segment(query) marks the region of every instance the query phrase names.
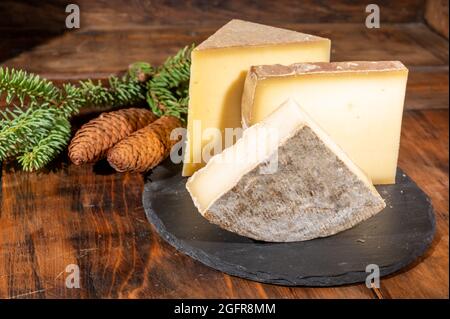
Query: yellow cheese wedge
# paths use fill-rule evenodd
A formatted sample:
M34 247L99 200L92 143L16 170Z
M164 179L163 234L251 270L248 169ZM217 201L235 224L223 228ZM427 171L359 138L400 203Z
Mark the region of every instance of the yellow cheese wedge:
M241 127L241 102L244 83L248 68L253 65L281 63L288 64L299 62L325 62L330 60L330 40L323 38L292 31L239 20L232 20L193 50L189 95L188 131L183 170L183 176L190 176L197 170L205 165L205 157L202 153L206 145L218 143L220 147L215 149L218 154L225 146L224 133L226 128L232 129ZM207 129L218 129L218 134L204 134Z
M288 66L278 65L265 65L252 67L247 76L242 101L242 114L243 126L247 127L259 122L273 112L275 108L289 98L293 98L372 180L373 184L393 184L395 180L399 147L402 116L408 71L404 65L397 61L377 62L300 63Z

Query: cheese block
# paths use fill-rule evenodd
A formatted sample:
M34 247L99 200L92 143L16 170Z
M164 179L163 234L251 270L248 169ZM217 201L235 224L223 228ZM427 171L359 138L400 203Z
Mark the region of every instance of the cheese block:
M280 63L285 64L300 62L330 61L330 40L315 36L239 20L232 20L193 50L189 93L189 108L187 130L187 144L185 150L183 176L189 176L199 168L203 166L208 159L208 153L202 154L207 144L214 145L218 144L220 148L215 148L215 153L220 153L221 150L230 145L225 145L225 129L241 128L241 104L242 94L246 73L251 65ZM219 131L210 133L212 128Z
M201 169L188 179L186 186L199 212L211 222L230 231L258 240L273 242L299 241L332 235L349 228L374 215L384 208L385 204L369 179L348 157L307 115L293 100L289 100L264 120L244 131L243 137L235 144L214 157ZM268 173L267 168L275 158L276 169Z
M350 157L372 180L376 184L393 184L395 180L399 147L402 116L408 71L401 62L393 61L381 62L346 62L324 63L303 63L286 66L278 65L253 66L247 75L242 102L242 114L243 126L247 127L259 122L272 112L274 108L288 98L293 98Z

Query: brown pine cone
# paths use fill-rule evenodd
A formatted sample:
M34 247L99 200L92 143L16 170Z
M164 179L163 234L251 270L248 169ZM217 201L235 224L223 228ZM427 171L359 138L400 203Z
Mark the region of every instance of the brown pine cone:
M120 172L128 171L145 172L153 168L166 158L170 154L171 148L180 140L171 140L170 135L173 129L177 128L182 126L180 120L172 116L163 116L149 125L135 132L118 143L108 151L107 160L113 168Z
M76 165L95 162L105 156L107 151L118 142L138 130L153 122L158 118L154 113L147 109L134 108L130 108L111 112L103 113L98 117L83 125L76 133L69 146L69 156L72 162Z

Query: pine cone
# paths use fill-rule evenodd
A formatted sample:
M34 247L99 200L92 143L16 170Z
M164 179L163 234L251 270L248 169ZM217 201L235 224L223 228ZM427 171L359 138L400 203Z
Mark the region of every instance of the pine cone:
M130 108L111 112L103 113L98 117L90 121L81 127L76 133L69 146L69 156L72 162L77 165L94 162L105 156L107 151L118 142L136 131L144 127L157 119L157 116L147 109L134 108Z
M166 158L170 153L172 146L176 144L179 140L171 140L170 135L173 129L177 128L182 126L180 120L172 116L163 116L149 125L135 132L118 143L108 151L107 157L108 161L113 168L120 172L128 171L145 172L153 168Z

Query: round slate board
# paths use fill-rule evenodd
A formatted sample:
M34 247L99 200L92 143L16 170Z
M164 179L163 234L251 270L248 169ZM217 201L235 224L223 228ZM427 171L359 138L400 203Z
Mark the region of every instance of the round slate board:
M364 282L368 274L365 270L367 265L374 264L379 265L381 277L390 274L406 266L423 254L433 239L435 228L435 221L432 206L427 196L413 181L398 169L396 184L376 187L388 205L382 212L351 229L330 237L300 242L284 243L268 243L256 241L224 230L215 225L211 224L198 213L185 187L186 179L181 176L181 167L166 162L152 172L148 177L143 194L143 204L148 218L162 237L179 251L190 256L208 266L231 275L266 283L293 286L332 286L360 282Z

